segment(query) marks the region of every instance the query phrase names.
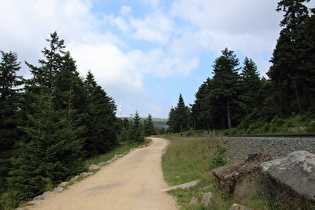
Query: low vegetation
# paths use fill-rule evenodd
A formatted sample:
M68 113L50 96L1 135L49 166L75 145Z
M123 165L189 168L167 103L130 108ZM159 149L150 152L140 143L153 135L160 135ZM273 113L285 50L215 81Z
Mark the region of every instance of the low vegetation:
M162 158L162 166L164 178L169 185L172 186L196 180L201 180L196 186L186 190L179 189L171 191L171 194L176 196L179 205L184 209L206 209L201 202L202 197L202 193L200 189L207 187L206 192L212 192L214 197L214 201L211 209L227 209L234 203L238 203L256 209L270 209L270 204L267 200L256 195L251 199L242 199L225 197L215 182L211 170L217 167L219 167L227 163L226 159L223 157L226 150L224 146L225 140L221 137L216 137L208 133L204 133L206 134L204 138L194 137L164 136L164 138L170 139L170 143L165 153ZM196 198L200 201L195 204L191 204L191 198Z
M309 112L303 114L297 114L290 117L281 117L277 116L270 120L269 122L257 120L250 123L248 127L241 124L235 128L220 130L216 130L217 134L220 134L225 136L236 135L272 134L279 134L302 133L315 133L315 115ZM196 136L200 137L204 135L205 130L190 130L179 133L172 134L173 136L182 137L196 137Z

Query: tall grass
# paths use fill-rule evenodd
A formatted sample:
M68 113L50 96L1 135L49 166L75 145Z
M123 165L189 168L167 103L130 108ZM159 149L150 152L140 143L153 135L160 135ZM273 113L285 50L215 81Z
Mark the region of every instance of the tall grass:
M164 177L167 182L172 185L175 185L203 178L207 173L210 169L210 160L212 156L215 152L216 147L221 144L221 139L217 138L202 138L198 139L188 138L174 138L168 147L167 152L163 155L162 160L162 168L164 173Z
M182 189L171 191L170 193L176 196L178 203L182 209L206 209L201 203L193 205L189 203L194 196L201 201L203 193L199 190L207 186L207 192L212 192L214 196L213 204L210 209L228 209L233 203L237 203L248 206L254 209L270 209L267 201L255 195L252 199L240 199L228 198L222 195L220 188L216 184L213 176L211 172L211 169L216 167L222 160L217 161L214 157L221 157L222 149L224 146L225 140L220 137L213 137L212 134L206 133L205 137L201 138L189 138L169 136L170 143L165 153L162 158L162 168L165 181L171 186L180 184L196 180L201 180L198 185L187 190L180 190Z

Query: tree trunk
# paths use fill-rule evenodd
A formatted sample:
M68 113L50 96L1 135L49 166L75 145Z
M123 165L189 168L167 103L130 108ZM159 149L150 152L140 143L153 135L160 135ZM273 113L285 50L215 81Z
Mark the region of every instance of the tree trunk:
M293 79L294 85L296 97L298 105L299 110L300 114L302 111L299 98L297 87L296 82L294 77Z
M279 110L281 114L283 114L282 103L282 92L281 87L282 89L280 81L280 76L278 79L278 90L279 104Z
M227 102L227 115L228 127L229 129L232 128L231 122L230 109L230 102L228 97Z

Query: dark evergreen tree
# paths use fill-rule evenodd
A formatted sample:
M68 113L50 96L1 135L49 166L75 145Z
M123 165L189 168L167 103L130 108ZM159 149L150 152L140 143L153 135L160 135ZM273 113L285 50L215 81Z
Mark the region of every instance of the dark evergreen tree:
M64 91L61 93L67 93L61 97L64 106L58 106L56 102L56 92L57 88L56 75L64 70L64 68L70 68L71 64L66 57L67 53L63 52L64 47L56 33L51 35L52 39L48 40L50 45L50 49L44 48L43 52L45 59L39 60L40 66L38 67L29 64L33 78L27 81L22 110L24 114L24 121L20 127L25 134L17 150L16 156L12 160L12 168L9 179L10 195L17 200L21 200L32 197L75 174L82 171L82 148L83 142L80 137L83 130L81 126L78 126L76 112L73 108L74 96L72 91ZM25 166L26 162L30 162L30 166Z
M106 92L97 84L92 73L88 71L88 74L84 83L85 87L88 96L87 103L88 101L87 110L87 115L85 121L87 128L85 150L89 156L94 156L103 153L112 149L118 144L117 138L116 123L116 115L115 117L116 110L116 106L112 98L108 96Z
M135 142L139 143L144 142L145 138L144 140L143 125L141 122L141 119L138 112L136 111L131 123L129 130L129 141L134 142Z
M221 122L222 128L232 128L232 120L238 121L237 112L237 96L239 84L239 79L238 70L237 66L239 65L239 61L234 52L229 50L227 48L222 51L222 56L216 59L213 66L213 74L214 72L213 81L213 89L211 90L210 99L214 105L214 112L222 118L217 122Z
M207 78L207 79L199 88L195 96L196 97L195 102L192 106L192 124L195 130L204 129L202 130L207 130L215 128L215 124L213 118L213 116L215 116L213 112L213 107L211 101L209 97L213 86L212 87L213 80L209 78Z
M274 117L278 115L280 111L277 107L277 103L276 96L277 93L274 86L271 81L264 78L262 78L261 81L261 87L258 92L259 97L258 102L260 102L260 104L258 104L259 112L259 117L255 118L257 119L261 119L267 122L270 122Z
M49 44L49 48L45 47L43 51L42 52L44 56L44 59L40 59L39 61L40 67L37 67L33 65L26 62L26 63L30 68L31 72L33 76L33 79L29 81L32 85L34 89L37 85L38 86L43 89L47 90L51 92L54 90L55 86L55 77L56 75L62 68L64 57L67 53L63 50L65 49L64 40L60 39L56 31L50 35L50 39L46 39Z
M241 74L240 75L241 80L240 87L240 96L238 102L240 105L243 112L243 116L242 117L249 114L259 107L258 94L259 90L261 87L261 82L259 76L259 72L257 71L257 67L253 60L249 59L246 57L244 61L244 63Z
M300 67L303 69L303 75L302 80L305 81L303 89L304 96L303 99L307 102L303 102L308 104L308 108L310 108L315 114L315 7L310 10L312 11L312 15L306 20L305 27L305 38L304 42L305 44L305 48L303 52L302 53L303 59L304 59Z
M16 73L20 70L20 64L17 60L17 54L12 52L6 53L1 51L0 76L0 137L0 153L6 151L11 150L13 146L18 138L18 134L17 127L18 119L17 112L20 106L21 95L20 94L21 90L22 90L20 86L23 84L23 78Z
M175 111L174 107L171 107L169 114L167 123L168 127L168 132L173 133L175 133L176 120L175 115Z
M121 142L126 142L130 139L127 138L130 136L128 136L130 125L130 123L128 119L126 118L119 118L117 119L118 127L117 131L118 135L118 141Z
M28 135L29 142L26 143L20 142L18 151L12 161L13 168L10 172L11 177L9 179L10 190L17 200L23 200L39 194L66 179L70 176L82 171L82 140L78 137L81 130L76 126L75 122L71 119L74 111L71 107L71 100L68 110L56 110L52 102L53 96L43 92L32 104L35 111L32 115L28 115L28 126L20 128Z
M170 111L169 115L169 119L167 123L171 132L176 132L174 133L186 131L190 129L190 110L185 104L182 95L180 94L178 102L176 107Z
M0 195L7 190L7 184L6 180L8 169L11 168L9 159L12 155L13 151L13 147L19 138L19 132L17 127L19 122L19 118L18 113L20 106L21 99L20 88L23 82L23 77L16 75L20 69L20 64L17 60L17 54L13 52L6 53L0 50L1 55L0 68Z
M81 79L77 70L76 62L74 61L69 52L66 52L64 56L61 59L62 63L58 66L60 67L56 73L54 80L55 91L54 92L54 103L58 109L67 109L67 101L69 100L69 96L72 95L72 100L74 109L78 110L78 113L82 114L86 112L87 100L87 94L85 91L83 80Z
M285 12L284 17L280 24L281 27L285 27L281 30L278 41L271 60L272 65L268 73L268 75L277 87L279 108L282 114L287 115L296 112L300 112L308 106L303 99L305 95L304 90L308 90L309 84L307 80L308 71L304 71L302 63L304 63L304 59L303 54L305 47L308 44L304 41L307 39L305 29L305 24L309 16L307 7L302 3L309 2L309 0L281 0L278 4L277 11L281 11Z
M0 137L0 158L3 151L4 152L12 149L12 147L15 143L18 136L17 126L18 120L17 112L20 106L20 93L22 89L20 87L23 83L23 78L16 73L20 70L20 64L17 60L17 54L12 52L6 53L1 51L0 76Z
M143 123L144 129L144 136L148 136L155 135L156 133L156 131L154 125L152 121L152 117L149 113L148 116L144 121Z

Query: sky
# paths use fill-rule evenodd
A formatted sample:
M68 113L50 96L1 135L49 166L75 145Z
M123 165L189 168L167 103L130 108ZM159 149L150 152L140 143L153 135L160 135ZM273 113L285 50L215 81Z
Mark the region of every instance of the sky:
M203 81L212 76L212 65L226 47L230 50L234 51L242 64L246 56L256 63L261 76L265 76L270 66L270 59L281 29L279 24L284 14L275 11L277 4L277 0L223 0L219 1L207 0L0 0L0 50L7 52L12 51L17 53L22 65L20 73L27 78L31 76L28 68L24 65L24 61L38 66L38 59L43 58L42 50L49 45L46 40L55 30L65 42L66 48L75 60L81 76L85 77L89 70L93 73L98 84L114 99L117 106L117 117L121 106L122 116L127 116L137 111L141 117L147 117L150 113L152 117L167 118L171 108L177 105L179 94L183 95L185 105L194 104L195 94ZM310 6L314 7L314 0L310 0Z

